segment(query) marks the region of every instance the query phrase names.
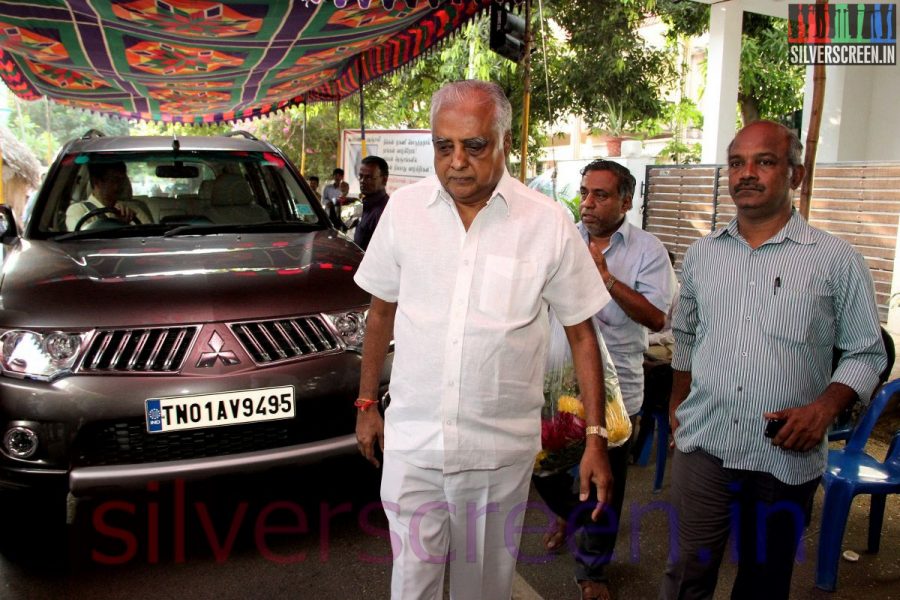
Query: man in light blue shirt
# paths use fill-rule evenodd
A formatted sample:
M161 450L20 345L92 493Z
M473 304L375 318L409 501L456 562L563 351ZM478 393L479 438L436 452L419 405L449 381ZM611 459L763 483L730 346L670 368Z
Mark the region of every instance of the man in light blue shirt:
M625 216L631 207L636 181L627 168L613 161L595 160L582 170L579 231L588 247L604 284L613 299L594 316L616 369L627 413L633 418L642 407L644 386L643 353L648 347L648 330L662 330L676 287L675 275L665 247L655 236L628 223ZM613 477L612 501L596 526L579 517L578 524L569 519L568 528L586 524L580 535L576 559L576 577L585 598L609 598L608 579L604 568L610 561L617 537L618 522L624 497L630 442L608 451ZM535 478L535 483L550 507L562 513L559 489L569 487L565 481L555 481L549 478ZM558 531L556 538L548 538L548 549L552 549L553 542L560 543L564 535Z
M795 556L827 458L827 429L837 415L858 399L868 400L886 363L874 298L873 281L862 256L843 240L812 227L792 209L791 196L804 177L799 138L785 126L769 121L757 121L740 130L728 148L729 189L738 214L727 226L695 242L684 255L682 284L673 326L676 341L670 418L676 449L672 464L672 501L678 513L678 545L671 554L660 598L712 598L729 534L737 539L738 568L731 599L788 599ZM783 422L771 439L767 435L766 420ZM836 369L832 369L833 350L841 353Z
M633 418L642 407L644 386L643 353L648 347L648 330L657 331L662 329L676 289L676 278L665 247L655 236L628 223L626 215L631 207L636 181L627 168L613 161L597 160L583 168L580 191L582 219L578 226L612 299L594 318L598 324L615 367L627 413ZM583 587L606 587L605 565L609 563L615 545L618 521L624 497L630 442L608 451L614 480L609 526L597 527L594 533L590 524L583 532L576 558L576 578ZM590 597L603 597L601 589Z

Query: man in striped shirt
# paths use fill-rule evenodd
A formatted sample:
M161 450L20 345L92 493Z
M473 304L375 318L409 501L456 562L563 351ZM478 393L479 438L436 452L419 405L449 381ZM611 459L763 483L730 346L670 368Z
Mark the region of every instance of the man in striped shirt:
M808 225L792 208L791 195L803 178L800 141L790 130L774 122L758 121L740 130L728 148L729 189L738 214L728 225L691 245L683 260L682 285L673 327L676 342L670 416L676 447L672 471L673 501L679 516L678 547L672 550L660 598L712 598L729 533L737 536L738 570L731 598L788 598L793 564L800 537L810 515L813 496L827 460L827 428L846 406L869 398L886 363L875 304L872 278L862 256L844 241ZM770 439L764 435L768 420L784 421L780 431ZM833 348L841 350L840 362L832 373Z

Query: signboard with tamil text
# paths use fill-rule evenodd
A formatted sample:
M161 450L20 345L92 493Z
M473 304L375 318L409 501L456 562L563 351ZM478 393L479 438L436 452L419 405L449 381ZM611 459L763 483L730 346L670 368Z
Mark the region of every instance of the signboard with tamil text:
M389 176L386 189L389 194L398 188L424 178L433 173L433 151L430 130L370 130L366 129L366 155L375 155L384 159L388 164ZM362 157L362 147L360 130L343 130L342 143L342 165L345 172L345 180L349 183L351 196L357 196L359 192L359 185L357 174Z

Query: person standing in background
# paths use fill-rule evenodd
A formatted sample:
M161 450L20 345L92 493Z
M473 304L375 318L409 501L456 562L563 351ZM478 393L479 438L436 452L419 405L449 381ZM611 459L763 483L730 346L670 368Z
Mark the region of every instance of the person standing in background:
M332 173L333 182L326 185L323 190L321 198L322 204L326 211L334 227L341 231L347 230L340 217L340 199L347 194L341 190L344 177L344 171L340 168L335 168Z
M316 198L321 201L321 195L318 188L319 188L320 182L319 177L315 175L312 175L307 178L307 182L308 182Z
M387 162L383 158L376 156L369 156L362 159L358 174L362 199L362 215L354 233L354 242L365 251L389 199L385 189L389 174Z
M626 216L632 205L636 182L627 168L613 161L596 160L583 167L580 188L580 221L578 229L593 258L598 274L613 299L594 316L616 370L626 410L634 423L643 403L644 391L643 353L648 349L648 332L662 329L675 291L676 279L665 247L655 236L627 222ZM610 596L606 566L611 560L616 541L625 491L628 462L631 440L608 451L613 479L612 500L600 523L595 525L582 518L578 523L559 518L556 532L545 538L545 546L549 551L561 546L567 537L567 529L581 526L576 554L576 579L581 589L581 598L588 600L608 600ZM571 512L560 508L576 504L558 496L571 496L572 479L568 471L546 477L534 477L535 486L556 514Z
M827 431L838 414L859 399L868 400L886 363L871 275L863 257L845 241L810 226L792 206L792 192L803 180L802 145L794 132L772 121L757 121L741 129L728 147L728 183L738 214L727 225L691 244L683 259L681 288L673 325L675 340L670 418L675 444L671 475L673 504L678 513L678 546L669 559L660 599L713 598L729 534L737 537L738 569L730 598L785 600L789 597L796 552L811 513L813 498L827 462ZM832 369L833 351L841 351L838 365Z

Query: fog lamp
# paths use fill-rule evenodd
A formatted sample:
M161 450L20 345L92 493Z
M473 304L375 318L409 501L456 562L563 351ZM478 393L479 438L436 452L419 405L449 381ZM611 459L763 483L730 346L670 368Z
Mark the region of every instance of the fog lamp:
M6 453L15 458L26 459L34 455L38 448L38 436L34 431L28 428L20 426L9 428L5 433L3 439L3 447Z

